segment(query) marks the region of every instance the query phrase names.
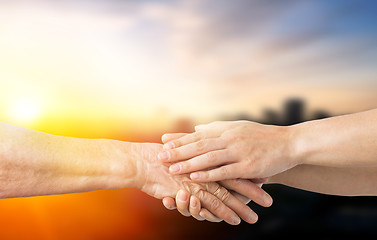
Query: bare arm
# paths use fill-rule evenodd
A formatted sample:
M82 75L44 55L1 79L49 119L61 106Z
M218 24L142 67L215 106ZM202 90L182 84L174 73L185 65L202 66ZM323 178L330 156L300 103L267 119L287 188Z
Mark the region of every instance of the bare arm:
M338 167L360 167L377 166L377 109L373 110L325 119L314 121L306 122L292 127L293 139L293 150L298 162L302 164L307 164Z
M286 127L265 125L247 121L223 122L216 122L206 125L196 126L196 132L183 136L178 139L165 143L164 147L165 151L161 155L162 161L176 163L170 167L171 174L191 173L190 177L196 181L218 181L236 178L247 178L251 179L268 177L278 174L296 166L303 164L334 167L377 167L377 109L368 111L320 120L312 121Z
M240 217L251 223L256 221L255 213L247 206L236 198L226 189L215 183L206 183L202 184L194 183L185 175L172 177L168 172L168 166L161 164L157 159L157 155L162 149L162 144L146 143L132 143L106 139L85 139L56 136L10 125L0 122L0 198L23 197L43 195L82 192L105 189L128 188L137 188L154 197L159 198L176 196L179 189L186 189L200 201L201 205L230 224L236 224L240 222ZM220 195L224 197L220 200L216 195Z
M123 144L119 141L100 139L84 139L56 136L14 126L0 122L0 198L18 197L67 193L116 188L129 187L137 187L137 173L136 162L132 160L136 158L134 148L129 144Z
M345 168L332 167L309 165L300 165L269 178L267 184L276 183L296 188L324 194L348 196L377 196L377 167L367 167Z

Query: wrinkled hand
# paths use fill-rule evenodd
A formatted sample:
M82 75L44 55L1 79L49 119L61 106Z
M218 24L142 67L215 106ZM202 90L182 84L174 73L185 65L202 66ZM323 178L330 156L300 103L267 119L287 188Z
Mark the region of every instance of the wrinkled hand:
M262 184L268 179L255 179L251 181L250 180L234 179L229 180L225 180L218 183L227 188L237 199L246 204L248 204L251 200L258 204L262 206L267 207L271 206L272 202L272 197L261 188ZM185 216L192 216L200 221L205 220L205 219L212 222L218 222L222 221L222 219L214 215L206 209L204 208L201 209L200 201L195 196L191 196L186 190L181 190L177 193L176 200L170 197L166 197L163 199L163 203L166 208L170 210L178 209L181 214ZM163 143L166 143L175 140L189 134L183 133L179 133L175 134L164 135L162 138Z
M258 124L258 123L247 121L237 121L233 122L216 122L206 125L200 125L196 127L196 132L181 137L175 140L168 142L164 145L164 151L158 155L160 160L167 163L179 162L170 166L170 173L177 174L191 173L190 178L197 182L205 182L239 178L252 179L269 177L284 171L293 167L297 164L292 156L290 156L291 151L289 127L284 127ZM162 138L174 138L174 134L165 134Z
M167 209L172 210L177 209L182 215L187 216L192 216L200 221L205 220L212 222L220 222L223 220L216 216L206 209L201 207L200 201L196 196L192 196L185 190L180 190L177 194L176 199L169 197L165 197L163 200L163 204ZM263 196L267 198L264 200L269 202L269 204L261 205L267 207L272 204L272 198L261 189L262 183L255 183L251 181L247 180L238 179L236 180L230 180L222 181L228 189L234 188L238 190L238 192L231 191L234 196L239 200L245 204L247 204L253 199L260 200L260 197ZM249 198L245 196L251 196Z
M136 151L141 154L141 158L138 162L138 168L141 175L137 177L140 179L140 189L146 193L152 196L160 199L164 197L175 197L177 193L180 189L186 189L191 194L199 199L202 206L219 218L224 219L227 223L235 225L240 223L240 219L239 216L247 222L251 223L255 223L257 219L257 215L245 204L232 195L228 190L217 183L195 183L186 175L173 175L169 174L168 166L163 164L157 160L158 153L162 151L162 144L155 144L149 143L147 144L139 144Z

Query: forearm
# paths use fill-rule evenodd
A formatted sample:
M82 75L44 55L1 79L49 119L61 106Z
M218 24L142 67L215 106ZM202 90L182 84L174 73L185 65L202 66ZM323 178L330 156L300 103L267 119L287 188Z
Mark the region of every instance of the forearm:
M290 127L292 132L292 140L293 146L292 151L299 164L306 164L337 167L356 167L377 166L377 109L369 111L353 114L336 117L320 120L307 122Z
M294 159L298 165L295 167L274 176L269 179L269 183L278 183L289 186L310 191L328 194L353 196L366 195L377 195L377 187L375 183L377 180L377 109L369 111L314 121L307 122L289 127L291 134L290 142L292 155L287 157Z
M364 196L368 195L377 196L377 185L375 184L377 181L377 167L342 168L307 165L300 165L269 178L268 183L276 183L309 191L333 195L352 196Z
M101 139L84 139L56 136L0 123L0 198L56 194L91 191L96 190L129 187L137 187L136 177L137 170L134 153L132 144L118 141Z

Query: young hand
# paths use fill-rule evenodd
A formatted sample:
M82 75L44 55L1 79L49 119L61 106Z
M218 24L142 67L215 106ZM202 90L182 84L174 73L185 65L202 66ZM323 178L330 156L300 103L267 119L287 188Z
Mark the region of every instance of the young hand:
M296 166L298 162L292 153L291 139L292 135L289 127L264 125L248 121L236 121L234 122L216 122L206 125L201 125L196 127L196 132L189 134L165 134L163 137L164 147L164 151L159 154L160 161L167 163L175 163L168 168L171 174L178 174L191 173L190 178L197 182L206 182L217 181L240 178L251 179L269 177Z

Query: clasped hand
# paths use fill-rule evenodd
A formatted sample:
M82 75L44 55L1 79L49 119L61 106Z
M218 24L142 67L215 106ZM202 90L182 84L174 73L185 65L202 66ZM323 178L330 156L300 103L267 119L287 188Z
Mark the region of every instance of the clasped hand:
M254 183L248 180L229 180L218 182L206 182L196 183L190 179L189 174L173 175L169 174L169 164L162 164L157 159L158 153L162 151L162 145L149 143L151 144L140 144L140 148L136 151L144 153L143 160L138 162L143 165L138 167L143 169L141 179L145 179L138 187L143 191L152 196L158 198L169 197L164 199L165 206L169 206L173 197L177 197L177 206L190 200L190 214L199 220L206 220L217 222L223 220L230 224L235 225L240 224L240 218L249 223L255 223L259 217L246 205L252 198L257 203L263 206L269 206L272 200L270 196ZM187 217L188 213L182 211Z
M286 128L275 126L269 126L247 121L237 121L235 122L216 122L206 125L200 125L195 128L195 132L191 134L178 133L170 134L166 134L161 138L164 143L163 151L158 155L160 161L171 164L169 167L170 174L177 176L183 174L190 177L191 180L199 183L220 181L219 184L225 187L232 187L228 181L254 185L246 190L244 186L243 194L263 206L269 206L273 203L268 193L260 194L260 185L270 177L293 167L297 164L289 154L292 152L288 144L290 136ZM166 207L174 209L176 206L183 215L187 216L191 213L195 218L199 209L196 203L193 208L191 201L182 202L177 195L176 202L171 198L165 198L163 202ZM201 210L206 213L199 214L208 220L213 221L213 215L206 218L207 210ZM183 195L188 193L181 192ZM247 203L249 199L243 202ZM254 184L259 183L259 186Z

